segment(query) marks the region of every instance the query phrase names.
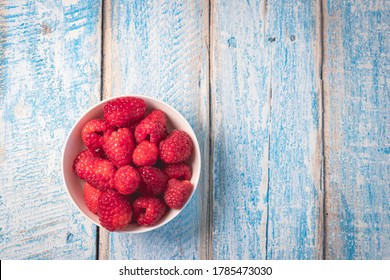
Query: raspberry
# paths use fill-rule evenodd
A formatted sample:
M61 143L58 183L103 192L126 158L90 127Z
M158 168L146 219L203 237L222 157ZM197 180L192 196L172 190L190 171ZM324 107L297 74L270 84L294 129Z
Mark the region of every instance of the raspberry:
M182 162L179 163L169 164L165 166L164 170L170 179L171 178L186 180L190 180L192 176L191 167L186 164Z
M139 98L133 97L121 97L113 100L108 101L104 107L104 117L108 126L115 127L122 127L127 125L131 123L137 122L138 120L142 119L146 112L146 105L145 101Z
M98 200L98 212L99 220L102 226L108 230L111 231L122 229L131 221L132 215L132 210L130 205L125 196L122 195L113 190L109 190L101 194Z
M160 150L160 159L166 163L176 163L187 160L191 156L193 148L193 143L191 139L186 132L179 130L173 130L167 137L165 140L161 141L159 146Z
M136 147L132 156L133 162L135 164L139 166L151 166L155 164L158 159L158 149L155 143L150 143L149 141L145 140L144 140Z
M118 169L118 170L115 175L114 180L114 185L117 191L122 194L127 195L134 193L139 187L141 183L142 180L140 175L138 171L134 168L130 166L123 166Z
M85 182L84 187L84 198L87 206L90 211L96 214L97 214L98 200L102 192L102 191L99 190L95 188L91 185L89 183Z
M106 129L106 125L104 121L96 119L97 120L92 120L86 123L83 128L81 136L84 143L89 149L94 150L100 148L103 143L103 138L102 140L103 133Z
M96 153L95 152L88 149L83 151L76 157L76 158L74 162L74 166L81 160L86 159L84 158L93 157L91 158L97 157Z
M99 158L103 159L107 159L107 155L106 154L103 150L104 149L98 149L94 151L93 150L94 155Z
M166 135L166 119L165 115L162 111L158 110L154 110L144 119L139 123L134 132L135 137L137 142L139 143L144 140L149 136L149 142L158 144Z
M130 132L134 135L135 130L139 123L140 122L135 122L137 123L132 123L125 126L125 127L129 129Z
M166 190L164 194L164 199L166 203L170 208L175 209L181 209L185 204L190 196L192 192L193 188L192 184L187 180L182 181L175 179L170 179L168 182Z
M164 192L168 179L169 179L165 172L159 169L154 167L150 167L146 166L147 167L143 167L139 168L139 170L142 180L144 184L143 185L140 189L140 193L144 195L158 195Z
M112 133L112 132L116 131L114 128L110 127L108 127L104 133L103 136L103 142L106 142L108 138L109 138Z
M160 199L155 197L141 196L135 200L133 204L134 214L136 220L139 225L151 226L159 222L166 212L167 208L164 202Z
M103 138L104 138L103 149L108 157L115 166L121 166L129 164L131 161L132 154L135 148L135 144L132 136L130 132L127 128L120 128L116 131L112 131L111 134L106 133Z
M74 160L74 170L77 175L82 179L86 181L94 187L102 190L112 188L114 187L114 177L116 170L114 166L110 161L96 157L92 152L88 151L84 151Z

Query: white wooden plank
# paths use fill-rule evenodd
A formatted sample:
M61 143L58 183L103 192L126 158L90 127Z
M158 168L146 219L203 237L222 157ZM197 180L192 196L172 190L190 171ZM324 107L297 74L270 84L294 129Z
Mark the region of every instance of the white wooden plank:
M325 134L326 178L325 182L326 192L326 229L325 258L330 259L390 259L390 158L389 154L390 106L389 86L390 76L390 36L390 1L343 1L335 0L333 1L323 1L324 15L324 62Z
M270 46L265 33L265 3L258 1L213 1L211 11L212 15L211 20L211 70L213 165L214 212L213 227L213 259L266 259L267 193L269 112L270 106Z
M110 233L109 259L188 259L207 258L208 223L207 219L208 167L208 68L207 57L208 27L208 1L130 1L116 0L111 3L105 2L104 66L104 97L132 94L144 94L163 100L179 110L187 119L194 129L201 146L203 166L199 189L190 203L176 219L163 227L150 233L133 235L127 234Z
M321 23L320 1L303 1L272 1L267 9L269 32L270 36L275 38L273 54L271 59L272 69L271 79L272 87L270 132L269 182L268 199L269 219L267 239L267 259L321 259L323 255L323 221L322 217L323 205L322 166L322 121L320 67L321 32L317 26Z
M313 259L322 257L322 203L323 199L321 169L321 86L319 77L320 47L320 7L318 1L213 1L212 6L212 104L214 199L213 257L219 259Z
M89 106L100 99L100 91L101 1L80 0L76 1L0 1L0 185L1 189L0 202L0 259L95 259L96 228L81 215L68 198L61 175L61 161L62 149L66 136L74 122Z

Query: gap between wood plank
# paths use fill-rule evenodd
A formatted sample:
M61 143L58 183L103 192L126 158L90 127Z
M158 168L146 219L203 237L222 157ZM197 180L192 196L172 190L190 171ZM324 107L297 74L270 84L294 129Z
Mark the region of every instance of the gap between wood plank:
M320 116L321 118L320 123L321 127L320 131L321 135L321 175L322 195L323 195L322 200L322 252L321 259L325 259L326 237L327 232L326 225L326 205L325 201L326 197L326 174L325 170L326 165L325 150L324 123L325 112L324 99L324 87L323 76L324 54L324 17L323 8L325 4L326 6L325 0L319 0L319 14L320 18L319 25L319 35L320 40L319 45L320 49L319 53L320 57L319 66L320 92Z
M208 3L208 48L207 52L208 58L208 77L209 95L208 99L209 103L209 141L209 164L208 169L209 175L208 188L208 216L207 233L206 254L203 259L213 259L213 248L212 244L213 236L213 217L214 219L213 210L213 189L214 185L213 182L214 178L213 173L213 164L214 156L213 158L214 149L212 115L212 87L211 83L212 79L212 58L211 51L214 47L211 39L212 37L212 30L211 26L213 22L213 18L212 16L214 7L212 4L211 0L209 0Z
M319 132L319 158L320 162L318 167L320 174L320 182L319 194L320 192L319 203L320 211L318 235L319 235L317 247L318 248L317 257L320 259L324 259L325 245L325 210L325 186L324 182L325 178L324 159L325 161L324 150L324 88L322 76L323 68L324 50L323 43L324 39L323 22L323 0L319 0L316 5L315 12L319 19L315 21L315 32L316 36L315 43L316 43L315 50L315 80L316 86L319 96L318 101L319 99L319 124L320 126L318 130Z
M103 0L102 9L102 69L102 100L107 98L111 96L112 82L112 51L111 44L107 44L106 42L112 42L112 17L111 19L112 13L112 5L111 0Z
M102 31L101 52L102 50L101 59L101 94L100 96L102 100L108 97L110 89L112 72L111 65L111 45L104 42L108 41L107 37L111 40L111 16L112 12L111 0L102 0L102 23L101 27ZM96 251L97 253L97 259L102 260L109 260L109 232L101 227L97 227L98 232L97 237L98 238Z

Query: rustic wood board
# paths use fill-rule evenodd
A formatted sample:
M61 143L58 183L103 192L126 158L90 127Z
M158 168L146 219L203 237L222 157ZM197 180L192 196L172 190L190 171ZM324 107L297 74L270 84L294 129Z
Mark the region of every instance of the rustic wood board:
M270 125L269 188L268 202L269 214L268 218L267 253L267 259L322 259L323 229L322 217L323 205L322 166L321 162L322 152L322 127L321 119L322 115L320 70L321 64L321 34L319 26L321 21L320 6L320 1L278 1L267 8L269 32L270 36L275 37L275 45L271 59L272 71L271 76L272 92Z
M390 259L390 226L389 187L390 177L389 134L390 100L389 96L390 2L377 0L225 1L217 0L167 1L109 0L19 1L0 0L0 259L7 259L243 259ZM101 99L125 94L145 94L165 101L178 109L189 121L196 133L201 147L203 167L198 189L190 204L174 221L153 232L134 235L108 232L103 229L96 235L96 227L84 219L68 199L61 176L61 152L65 138L74 122L87 108Z
M390 75L390 36L390 1L343 1L324 1L324 57L325 123L326 189L326 228L325 259L390 259L390 198L389 194L390 180L390 109L389 87Z
M211 16L211 72L213 163L214 214L213 223L213 257L217 259L316 259L322 257L322 203L323 199L321 157L321 117L320 46L320 3L309 1L212 1Z
M104 2L104 44L103 87L104 98L129 94L143 94L163 100L180 111L193 127L201 146L203 166L199 188L189 204L175 220L157 230L147 233L134 235L117 233L110 233L107 240L102 240L100 248L109 251L100 253L102 258L119 259L190 259L207 258L207 246L201 246L208 243L208 217L207 204L208 182L208 134L209 126L208 109L208 61L207 54L208 32L208 1L132 1L117 0ZM108 236L104 232L100 236Z
M1 187L0 204L0 259L96 259L96 227L81 216L68 197L61 176L61 164L62 148L67 134L78 117L91 105L100 100L101 32L101 1L74 1L0 1L0 183Z

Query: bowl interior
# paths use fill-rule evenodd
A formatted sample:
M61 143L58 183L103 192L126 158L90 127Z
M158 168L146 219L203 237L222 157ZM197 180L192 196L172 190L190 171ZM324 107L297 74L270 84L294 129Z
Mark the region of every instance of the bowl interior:
M66 141L63 152L63 161L62 165L63 171L63 175L66 187L69 194L78 209L89 219L98 226L100 225L98 216L91 212L87 207L84 200L83 189L83 185L84 181L79 178L73 171L73 162L77 155L86 148L81 139L81 132L82 128L90 119L103 119L103 109L106 102L116 98L111 98L100 102L89 110L79 119L71 130ZM194 151L191 157L187 162L192 167L192 178L190 180L194 187L193 191L185 206L180 210L170 209L158 224L148 227L131 224L125 228L117 232L126 232L137 233L149 231L160 227L170 221L180 213L189 202L197 186L200 174L201 163L199 146L194 132L189 124L181 114L168 104L153 98L145 96L135 96L145 100L148 112L155 109L160 109L167 115L167 128L170 132L173 128L185 131L191 137L194 144Z

